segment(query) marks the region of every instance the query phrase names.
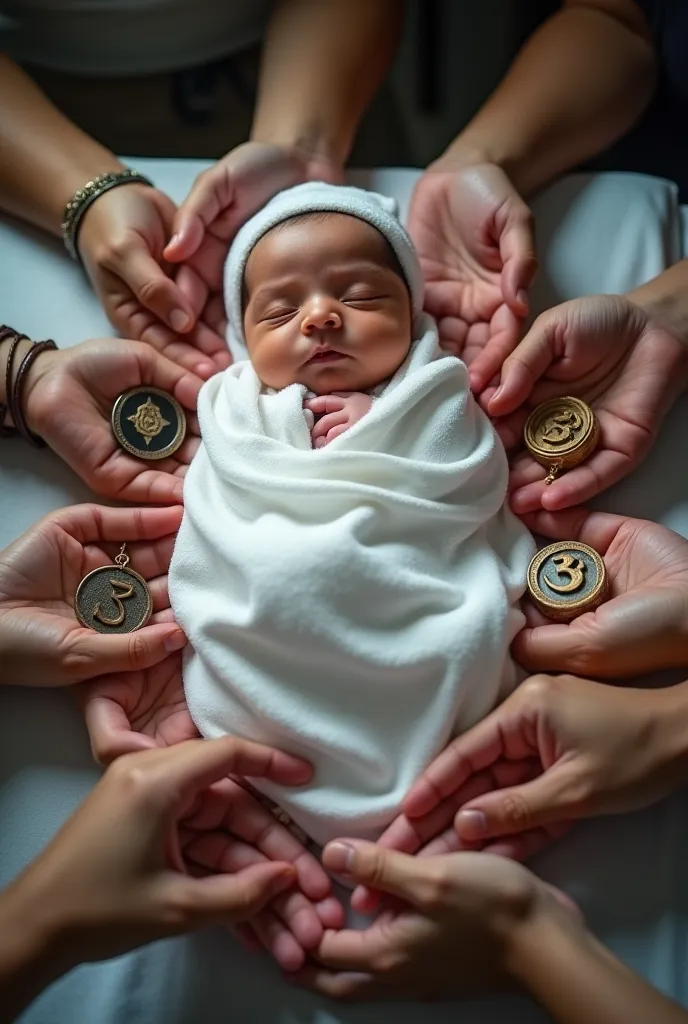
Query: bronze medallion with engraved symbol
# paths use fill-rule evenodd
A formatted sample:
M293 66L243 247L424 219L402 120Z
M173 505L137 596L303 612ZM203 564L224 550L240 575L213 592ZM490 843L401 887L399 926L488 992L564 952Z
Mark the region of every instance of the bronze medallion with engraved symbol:
M529 596L538 609L549 618L563 622L570 621L585 612L594 610L606 599L608 591L607 573L603 560L593 548L579 542L556 542L538 551L530 563L527 578Z
M82 625L102 633L128 633L139 629L149 621L152 611L152 600L147 583L138 573L128 567L129 560L124 543L113 564L99 567L93 570L82 579L77 589L74 605L76 615Z
M119 445L132 455L145 460L157 460L171 456L182 444L186 431L186 419L184 411L178 402L171 395L157 388L141 386L119 395L113 407L111 419L113 432Z
M599 441L599 425L591 408L580 399L568 395L544 403L535 408L526 421L524 432L524 440L530 454L549 471L545 482L550 485L559 473L575 467L591 455Z

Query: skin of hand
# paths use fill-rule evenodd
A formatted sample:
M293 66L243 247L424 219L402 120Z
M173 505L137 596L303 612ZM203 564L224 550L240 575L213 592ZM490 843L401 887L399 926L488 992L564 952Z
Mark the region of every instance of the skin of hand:
M201 380L143 343L113 339L94 339L64 350L43 352L33 363L24 387L24 408L29 428L38 435L96 492L105 497L136 503L176 504L182 500L183 477L200 441L195 410ZM185 409L187 421L187 437L174 455L162 461L150 462L136 458L120 448L113 434L110 419L115 400L123 392L142 385L156 386L173 395Z
M571 300L540 315L524 339L503 365L499 389L483 394L482 403L491 417L504 417L513 439L520 434L525 416L531 408L551 398L567 394L578 396L592 406L600 426L599 447L583 464L563 474L548 487L544 482L547 471L525 452L514 461L510 478L511 506L520 515L543 507L553 512L588 500L631 472L651 449L664 417L688 380L688 348L661 322L653 319L634 303L621 296L604 295Z
M360 841L344 839L328 844L323 853L324 866L354 881L371 886L394 898L396 910L383 911L367 930L327 932L316 953L318 964L298 973L296 980L319 993L335 998L364 999L383 998L438 999L472 995L490 988L511 986L516 980L510 976L510 963L520 932L533 927L543 917L554 919L573 931L583 928L580 917L569 901L518 864L484 853L457 853L447 856L416 858Z
M455 169L450 159L440 159L423 174L416 186L410 204L408 227L419 254L425 285L425 309L437 319L442 347L466 361L473 390L479 394L494 379L506 357L516 348L528 309L528 289L537 271L532 214L502 169L489 163Z
M242 787L240 779L217 782L214 801L203 808L201 836L188 832L188 856L201 868L211 871L234 871L247 865L275 859L296 864L299 887L273 902L250 921L250 931L287 972L301 967L308 951L318 944L325 927L339 927L342 922L342 907L330 894L330 881L318 863L302 844ZM181 653L177 651L149 669L107 675L81 687L77 695L84 712L94 758L106 765L121 757L137 751L175 745L199 736L189 713L183 690ZM204 835L210 821L214 835Z
M11 956L25 945L36 951L37 962L24 964L33 993L13 991L4 994L19 1003L13 1007L18 1013L22 996L34 994L37 987L69 970L75 964L113 957L150 941L215 924L227 924L252 919L275 895L282 894L297 882L298 866L287 862L236 865L231 873L206 871L194 853L205 837L212 842L221 819L216 813L219 786L232 771L248 776L262 776L286 785L299 785L310 778L310 769L305 761L254 743L228 737L212 741L191 741L167 750L151 750L119 758L44 851L0 896L2 935L12 935L12 949L1 950ZM222 820L230 820L233 806L223 803Z
M340 394L324 395L306 401L304 407L312 412L316 417L320 417L315 423L311 433L314 448L322 448L352 426L370 411L372 404L372 397L363 393L338 393Z
M84 215L78 238L79 253L96 292L110 320L123 336L142 340L151 345L170 359L204 379L229 365L230 359L224 335L224 318L221 297L196 305L185 294L183 283L173 279L172 268L163 257L163 251L170 237L176 210L174 203L163 192L145 185L128 184L109 191L97 199ZM195 273L196 260L191 262L189 273ZM217 256L224 260L226 245Z
M568 675L552 676L532 676L489 716L450 745L421 776L404 800L404 813L417 831L422 832L426 820L435 812L434 830L440 817L450 821L455 813L454 825L424 852L439 853L477 843L491 852L522 860L548 843L559 828L586 816L627 812L651 805L685 783L688 765L685 722L688 711L688 684L649 690L616 687ZM530 780L514 786L498 786L474 799L465 800L465 787L474 775L493 773L506 761L535 767Z
M0 554L0 670L2 683L36 686L62 686L84 681L107 672L125 672L149 668L185 646L185 636L170 616L166 577L174 541L182 516L181 506L135 509L79 505L60 510L44 518ZM81 626L74 612L74 598L79 582L89 571L111 562L123 542L127 542L132 567L148 581L153 603L153 614L150 624L133 633L105 635Z
M294 383L302 384L317 395L369 390L394 374L409 353L412 335L411 295L384 237L371 225L347 214L330 213L304 217L278 225L259 240L247 260L244 280L246 295L243 324L247 348L255 371L264 385L280 390Z
M195 317L213 300L222 301L223 272L228 246L240 226L276 193L306 180L325 180L338 184L342 179L342 169L323 158L316 158L298 149L260 142L248 142L239 146L197 177L189 194L174 216L171 238L164 250L164 259L179 266L176 282Z

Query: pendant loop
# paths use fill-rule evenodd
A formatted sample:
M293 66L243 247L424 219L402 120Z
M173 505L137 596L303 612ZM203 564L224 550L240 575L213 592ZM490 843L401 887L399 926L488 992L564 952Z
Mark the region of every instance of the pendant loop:
M115 557L114 562L116 564L121 568L124 569L128 566L130 560L128 555L125 552L126 547L126 543L123 543L120 550L119 554Z

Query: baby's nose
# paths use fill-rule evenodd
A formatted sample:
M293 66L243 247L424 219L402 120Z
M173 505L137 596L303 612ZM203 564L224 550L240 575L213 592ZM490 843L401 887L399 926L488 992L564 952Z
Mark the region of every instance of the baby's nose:
M342 321L341 316L334 305L331 303L313 303L309 309L301 324L301 332L308 337L317 331L326 330L336 330L342 328Z

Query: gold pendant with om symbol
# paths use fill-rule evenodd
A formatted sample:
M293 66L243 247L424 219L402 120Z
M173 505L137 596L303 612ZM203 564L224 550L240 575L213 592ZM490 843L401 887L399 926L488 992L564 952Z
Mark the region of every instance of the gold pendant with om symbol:
M586 403L576 397L566 396L541 404L530 414L524 428L524 439L529 452L541 465L548 469L547 484L551 484L559 473L577 466L592 454L599 440L599 426L592 410Z
M112 565L101 566L93 570L82 579L77 589L74 606L76 616L82 625L102 633L128 633L139 629L149 621L152 611L152 600L147 583L138 573L128 567L129 560L123 544Z
M530 563L527 576L529 596L538 609L549 618L566 623L584 612L593 610L605 600L608 592L607 574L603 560L593 548L579 542L556 542L538 551Z

